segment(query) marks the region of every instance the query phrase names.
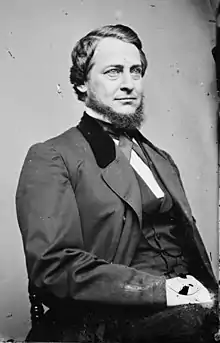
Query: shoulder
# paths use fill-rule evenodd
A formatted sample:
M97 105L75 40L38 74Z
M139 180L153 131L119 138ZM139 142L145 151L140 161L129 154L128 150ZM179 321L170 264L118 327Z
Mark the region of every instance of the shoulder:
M80 132L76 127L71 127L71 128L60 134L42 142L38 142L30 146L25 156L20 175L20 180L27 180L27 178L42 177L42 178L54 172L68 179L77 180L78 171L85 158L85 151L88 152L87 142Z
M86 143L85 139L77 128L78 127L71 127L71 128L62 133L58 135L48 139L42 142L38 142L32 145L28 150L26 158L35 158L39 157L49 159L60 159L64 162L69 160L67 159L74 159L74 155L77 161L81 155L82 157L82 153L85 148Z
M170 160L172 164L173 163L176 166L173 159L170 154L166 151L160 148L154 144L149 140L145 137L144 137L142 133L142 137L143 141L148 147L149 148L160 155L164 158Z
M85 139L77 128L78 127L72 127L57 136L56 136L49 139L42 143L45 147L52 147L57 151L62 154L66 154L64 153L69 150L76 152L75 153L80 150L80 146L85 145Z
M170 163L175 170L178 176L180 177L180 173L178 168L171 155L171 154L164 150L160 148L155 145L145 137L143 136L142 135L144 143L149 147L147 148L152 150L158 154Z

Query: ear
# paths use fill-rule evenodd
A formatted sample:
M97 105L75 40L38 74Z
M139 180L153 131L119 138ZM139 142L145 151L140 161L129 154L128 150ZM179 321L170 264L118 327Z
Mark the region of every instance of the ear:
M84 93L87 92L87 86L84 84L82 85L77 86L77 88L80 92Z

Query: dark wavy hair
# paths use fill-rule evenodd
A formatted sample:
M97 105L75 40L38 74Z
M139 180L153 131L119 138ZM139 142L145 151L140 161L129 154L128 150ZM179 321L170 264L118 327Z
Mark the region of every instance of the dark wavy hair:
M124 42L133 44L136 46L140 53L141 62L142 66L142 76L144 75L147 67L147 60L145 54L142 49L142 43L137 34L129 27L121 24L115 25L107 25L92 31L78 41L73 49L72 54L71 52L72 65L70 69L70 81L77 95L79 100L84 101L86 96L86 94L80 91L77 87L83 85L87 78L89 72L93 66L92 62L92 58L94 54L96 48L101 39L109 37L116 38Z

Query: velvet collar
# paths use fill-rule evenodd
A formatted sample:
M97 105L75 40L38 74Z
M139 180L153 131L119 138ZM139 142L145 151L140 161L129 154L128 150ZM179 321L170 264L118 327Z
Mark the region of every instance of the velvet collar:
M90 145L94 155L97 163L100 168L104 168L112 162L116 157L116 153L115 144L113 140L109 135L103 128L96 119L90 116L86 112L85 111L83 115L80 122L77 127L83 135Z
M116 151L115 144L113 140L106 130L105 132L104 121L102 126L102 121L97 119L89 116L85 111L80 122L77 127L83 135L90 145L94 155L97 163L100 168L106 168L111 162L115 160L116 156ZM142 143L146 144L155 151L164 157L164 155L161 150L156 147L148 140L144 137L140 131L138 131L138 143L143 149ZM145 155L148 155L146 149L144 149Z

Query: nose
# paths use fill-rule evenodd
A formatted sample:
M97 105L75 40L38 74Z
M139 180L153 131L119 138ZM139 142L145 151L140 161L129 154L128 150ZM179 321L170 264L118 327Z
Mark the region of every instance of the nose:
M122 78L120 88L121 90L126 91L130 93L133 90L134 86L132 77L130 72L125 72L122 74Z

